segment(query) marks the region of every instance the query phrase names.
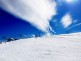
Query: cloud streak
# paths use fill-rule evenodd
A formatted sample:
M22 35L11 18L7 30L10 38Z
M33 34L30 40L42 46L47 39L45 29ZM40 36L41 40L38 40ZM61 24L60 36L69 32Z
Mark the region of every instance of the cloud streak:
M68 28L69 29L70 29L77 26L81 25L81 23L77 23L79 24L76 24Z
M0 0L1 6L1 8L14 15L15 16L19 17L19 18L23 19L28 22L35 26L37 28L45 32L48 32L48 29L51 29L51 27L49 23L50 19L51 21L52 16L56 15L56 2L52 0Z

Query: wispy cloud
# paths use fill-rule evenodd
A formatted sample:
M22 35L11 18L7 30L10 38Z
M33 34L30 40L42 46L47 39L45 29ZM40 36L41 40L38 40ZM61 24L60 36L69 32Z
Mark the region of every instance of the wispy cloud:
M70 25L72 24L72 18L70 14L68 13L66 14L65 14L61 20L61 22L64 27L65 28L66 28Z
M55 16L56 14L56 2L52 0L0 0L1 4L1 7L5 10L11 13L16 16L22 18L20 19L24 19L24 20L29 22L36 27L41 30L47 32L49 28L50 29L51 28L49 24L49 22L54 14Z
M77 26L81 25L81 23L77 23L79 24L76 24L68 28L69 29L70 29Z

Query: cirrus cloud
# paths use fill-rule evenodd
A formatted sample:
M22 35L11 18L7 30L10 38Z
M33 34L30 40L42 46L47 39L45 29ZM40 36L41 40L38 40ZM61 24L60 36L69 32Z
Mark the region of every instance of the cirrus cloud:
M37 28L43 31L48 32L48 29L51 29L51 27L49 23L50 19L51 21L52 16L56 15L56 2L52 0L0 0L1 6L1 8L14 15L15 16L19 17L19 18L23 19L28 22L35 26Z

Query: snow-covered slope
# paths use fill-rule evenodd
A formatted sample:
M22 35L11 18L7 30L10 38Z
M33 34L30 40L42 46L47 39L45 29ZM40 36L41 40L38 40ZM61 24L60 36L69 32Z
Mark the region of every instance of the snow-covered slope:
M74 33L76 34L62 35L47 37L32 38L28 39L23 39L16 41L9 42L0 44L0 61L81 61L81 33Z

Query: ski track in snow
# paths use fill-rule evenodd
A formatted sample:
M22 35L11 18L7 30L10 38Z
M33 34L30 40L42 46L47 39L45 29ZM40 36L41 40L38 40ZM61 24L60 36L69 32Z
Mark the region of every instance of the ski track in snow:
M81 33L75 33L77 34L62 35L55 36L49 37L41 37L37 38L23 39L17 41L7 42L6 44L4 43L0 44L0 61L81 61L81 36L80 38L81 34Z

